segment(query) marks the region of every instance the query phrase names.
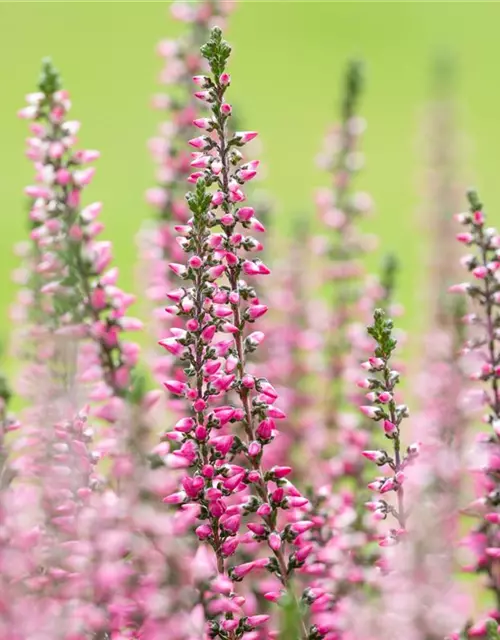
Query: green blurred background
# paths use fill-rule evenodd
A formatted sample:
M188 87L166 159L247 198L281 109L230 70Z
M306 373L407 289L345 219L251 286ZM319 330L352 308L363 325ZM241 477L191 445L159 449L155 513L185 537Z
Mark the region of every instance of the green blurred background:
M421 217L425 205L422 186L422 118L429 95L431 63L438 52L447 51L455 57L459 75L457 90L460 125L465 135L460 161L464 184L477 184L493 219L499 220L500 184L497 156L500 148L500 92L498 78L500 4L487 3L279 2L240 0L231 18L227 36L235 48L231 64L233 103L239 107L246 127L260 131L267 176L265 183L275 202L276 229L289 234L298 215L315 216L311 198L315 186L326 184L327 178L313 163L328 124L337 117L341 73L347 59L354 54L367 59L367 90L361 107L369 125L364 143L368 164L357 185L372 193L378 209L369 224L381 237L382 250L395 250L402 260L400 297L409 310L403 324L414 328L420 322L426 240ZM102 150L97 176L87 197L105 202L106 237L113 239L123 287L138 291L134 273L137 260L136 232L149 211L143 200L144 189L153 184L153 167L146 148L146 140L154 134L159 115L149 108L150 95L159 89L156 80L161 64L154 51L158 39L175 36L185 27L170 20L167 2L141 2L4 2L0 4L0 75L2 82L0 109L0 268L3 275L0 299L0 339L6 339L9 331L8 309L16 292L9 275L17 263L11 246L25 236L26 216L23 186L31 182L31 169L23 154L26 122L15 119L25 93L34 90L41 57L51 54L73 96L73 116L83 121L81 143Z

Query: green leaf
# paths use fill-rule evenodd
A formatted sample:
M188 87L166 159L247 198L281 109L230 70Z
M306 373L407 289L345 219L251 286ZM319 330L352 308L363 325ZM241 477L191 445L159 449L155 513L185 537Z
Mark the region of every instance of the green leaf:
M221 29L217 26L212 29L209 40L200 49L202 55L206 58L209 63L210 68L216 79L225 71L226 64L231 52L231 46L223 39Z
M368 327L367 330L368 334L374 338L378 345L377 349L375 351L377 357L381 357L387 360L397 345L397 341L392 337L393 325L392 320L387 318L383 309L376 309L374 312L374 321L373 325Z
M394 254L390 253L384 257L382 265L380 281L384 291L383 301L385 309L391 303L396 285L396 278L399 266L397 258Z
M364 83L364 76L363 71L364 63L360 60L353 59L348 62L345 77L345 86L343 94L342 114L344 122L345 122L355 115L358 101L362 91Z
M467 198L469 202L471 212L480 211L483 206L479 198L477 191L473 188L469 188L467 191Z
M496 621L492 620L488 620L486 623L486 627L487 639L490 640L500 640L500 634L498 631L498 624Z
M5 404L8 404L12 396L12 392L11 391L6 377L2 374L0 374L0 398L4 399Z
M50 57L46 57L42 59L42 68L38 84L40 91L49 96L61 89L62 84L60 75L58 71L54 66Z
M203 226L206 222L207 215L210 207L212 195L207 189L205 180L202 177L197 180L195 191L189 192L186 196L187 203L191 211L193 212L195 225L198 229Z

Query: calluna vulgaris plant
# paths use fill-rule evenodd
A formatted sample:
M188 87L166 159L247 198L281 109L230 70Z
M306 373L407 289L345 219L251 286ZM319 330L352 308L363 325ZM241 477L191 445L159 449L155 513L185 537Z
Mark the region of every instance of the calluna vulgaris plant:
M466 309L463 299L449 297L447 290L460 268L453 231L453 212L457 210L457 136L456 117L451 89L452 71L449 60L440 56L433 66L433 95L426 112L425 130L426 160L425 206L427 224L431 223L430 260L425 285L427 325L422 344L422 356L418 360L414 383L417 394L418 409L413 415L413 438L424 443L418 462L413 468L408 481L412 491L413 521L411 545L407 545L405 555L398 564L403 567L399 590L411 604L401 609L407 610L404 626L425 632L430 638L441 637L451 630L460 628L469 613L470 606L457 588L454 572L458 569L457 555L460 525L459 515L464 488L466 439L471 419L468 398L468 382L460 354L464 338L465 325L461 322ZM446 594L446 598L438 598L439 594Z
M380 467L387 466L390 470L389 475L377 477L368 485L371 490L379 494L381 498L366 504L381 521L391 516L397 525L381 538L380 546L390 546L398 542L400 538L406 534L406 525L409 508L405 505L404 492L405 469L418 454L418 445L410 445L406 451L402 451L401 432L402 421L409 416L407 405L396 403L395 390L400 378L399 372L391 367L391 358L397 343L392 333L393 325L391 320L386 319L384 312L378 308L374 315L374 324L367 330L376 343L374 354L362 367L373 375L362 381L364 388L371 391L366 395L372 404L361 406L361 411L369 418L382 424L384 435L392 445L390 453L383 449L365 450L362 455ZM388 503L384 498L394 492L396 498L395 504Z
M19 115L33 120L33 137L28 140L28 156L34 161L39 183L26 191L34 200L30 216L36 223L31 235L37 246L35 268L41 279L36 281L36 295L24 297L29 302L40 304L35 316L39 325L30 334L45 351L38 352L30 365L31 379L44 373L44 357L52 356L51 364L59 364L51 379L28 389L32 403L25 435L15 445L23 453L14 465L22 479L40 484L41 494L30 497L36 521L36 505L43 507L44 519L36 524L41 531L34 549L34 565L45 567L48 578L36 583L51 592L52 618L60 620L60 634L71 628L89 637L103 638L119 633L140 633L142 638L155 638L174 622L177 626L176 639L191 637L189 616L177 610L183 594L175 594L175 561L168 562L173 535L181 533L188 524L180 519L175 522L161 514L159 500L155 493L169 486L164 474L157 478L149 468L147 452L148 425L146 412L159 397L158 392L147 392L135 368L139 355L139 346L120 339L123 331L140 328L140 322L124 315L133 298L116 287L117 269L108 269L111 258L111 243L95 240L103 225L96 220L101 208L100 202L80 208L81 189L91 180L93 169L80 169L80 165L97 157L97 152L74 151L79 122L64 119L70 105L68 93L60 88L60 79L49 62L45 62L39 92L28 96L29 105ZM92 430L86 423L89 411L100 430L95 454L90 449ZM94 463L103 455L110 460L106 479L98 474ZM79 566L77 583L72 576L73 566ZM89 409L82 409L84 402L89 402ZM32 596L30 585L25 597ZM193 603L187 598L186 608Z
M167 354L147 364L168 390L166 406L159 408L162 390L149 391L139 346L125 335L142 328L142 322L126 315L135 298L118 287L118 270L112 266L112 242L102 240L101 203L83 203L99 152L78 149L79 122L69 119L71 100L50 60L44 60L39 86L18 114L31 123L26 153L34 168L34 182L27 189L30 234L16 278L22 285L13 319L21 326L16 348L23 365L19 390L27 405L17 421L10 413L11 385L0 375L0 637L15 640L455 640L500 639L499 452L500 419L499 286L500 236L488 226L476 193L469 192L470 211L457 217L466 229L457 238L475 252L461 261L475 279L450 289L468 295L475 308L464 320L471 333L458 355L464 331L461 308L441 301L454 268L437 260L430 271L436 289L426 356L406 393L421 403L410 432L407 406L401 402L393 316L396 264L389 258L379 279L366 273L361 263L370 242L359 231L357 221L370 207L370 197L353 190L353 179L361 164L358 139L365 125L357 114L362 82L359 62L348 65L340 125L328 136L323 164L332 174L333 186L317 195L315 203L330 234L316 240L313 259L305 266L309 244L301 222L289 244L294 249L275 279L268 278L275 251L265 250L259 236L266 230L248 192L260 163L243 157L256 131L235 131L233 109L226 96L232 81L227 68L231 49L214 23L225 19L230 3L212 0L198 3L173 2L172 14L189 25L180 40L162 42L158 49L166 64L160 79L170 90L153 101L169 118L151 144L159 185L146 194L155 211L151 234L141 237L148 268L146 298L155 305L153 335ZM462 511L480 519L461 544L459 510L468 484L464 456L474 404L488 405L488 432L477 436L471 459L476 499ZM462 544L475 556L469 572L485 574L494 606L480 619L456 580L456 553ZM437 154L432 194L439 220L436 247L448 246L450 179ZM476 394L466 389L464 371L484 384ZM153 434L152 406L163 435ZM326 282L315 284L317 262ZM273 302L277 313L268 313L266 298ZM267 334L268 350L259 349Z
M387 260L381 280L365 273L359 260L368 247L368 238L361 235L356 221L369 208L370 200L367 194L352 191L352 180L360 164L357 140L365 125L356 113L361 87L361 70L359 62L351 62L346 71L341 123L327 139L328 156L320 159L333 173L333 189L321 191L316 199L322 218L332 235L324 239L327 248L323 270L327 281L332 281L327 293L326 325L317 331L323 344L322 354L325 366L320 370L317 387L322 388L327 384L327 393L319 405L316 390L309 401L313 408L311 422L304 431L311 457L306 463L306 483L314 482L316 486L312 499L315 527L313 535L318 542L317 565L309 569L315 577L314 585L323 587L330 597L318 599L312 606L316 621L328 626L331 634L345 632L346 613L351 596L361 590L373 591L376 581L377 550L371 542L375 537L374 524L366 513L363 505L366 500L366 461L361 455L371 439L371 422L359 415L360 391L355 391L354 383L359 377L359 365L372 350L372 341L366 334L366 326L376 305L391 306L394 283L395 266L393 258ZM327 458L322 466L316 461L322 457Z
M31 120L31 136L27 141L27 156L34 162L37 184L27 187L25 192L34 201L29 215L34 224L30 235L37 246L38 261L33 267L42 280L38 295L33 301L42 305L49 330L59 336L69 335L73 339L90 338L92 347L72 356L85 359L79 365L83 370L81 382L97 382L92 399L102 401L97 415L111 424L116 420L124 403L131 380L131 368L136 364L139 349L135 344L123 342L120 338L123 331L138 330L142 323L124 314L135 298L121 291L116 285L118 269L106 270L111 260L111 242L96 240L104 226L97 220L102 207L98 201L82 208L80 204L82 191L91 181L95 172L95 168L83 166L99 158L99 152L90 150L75 150L76 135L80 127L79 121L65 119L71 105L68 91L61 89L60 77L49 61L45 61L38 92L27 95L28 105L18 113L20 117Z
M240 206L245 199L243 185L256 175L258 161L242 163L240 148L256 136L255 132L228 132L232 107L224 98L231 79L225 68L231 49L223 39L220 29L214 28L202 52L209 62L212 76L195 76L194 80L200 89L194 95L210 106L212 116L195 120L194 124L210 133L189 140L190 145L199 151L194 162L204 170L196 173L196 190L188 194L187 201L193 215L188 224L177 226L182 248L189 256L185 264L170 264L171 268L188 286L181 286L168 295L176 303L171 310L185 318L185 330L173 329L172 336L162 343L184 362L187 381L172 380L164 383L168 390L190 400L190 413L177 422L171 438L183 444L174 454L192 471L182 479L182 490L164 498L168 504L197 504L200 523L196 530L199 540L211 546L216 559L217 572L210 585L205 604L210 637L235 640L267 621L268 615L244 615L245 598L238 594L237 583L252 571L265 568L278 578L281 588L266 595L267 599L276 600L291 589L293 573L303 565L312 549L306 534L313 524L299 515L309 502L285 478L293 469L283 466L264 469L261 463L263 451L276 435L276 420L285 416L274 404L278 395L265 377L248 373L247 357L261 342L263 334L257 330L247 334L247 328L268 311L246 278L269 274L269 270L260 260L245 257L248 252L261 250L261 243L243 232L247 230L264 231L250 206ZM230 560L240 543L261 542L262 554L248 563L233 565ZM297 520L284 526L282 512L289 509L297 510ZM302 621L302 638L323 637L316 627L308 631ZM236 396L233 404L218 404L216 400L230 391ZM245 523L248 533L241 533Z
M458 293L466 293L473 305L473 312L463 318L473 331L463 348L464 353L475 355L475 370L470 377L484 383L483 405L488 409L482 420L491 427L489 432L479 434L477 443L480 459L475 462L475 486L477 497L473 510L479 518L479 523L467 536L466 543L474 558L470 571L486 574L488 587L493 596L493 607L489 613L497 624L500 620L500 584L498 570L500 554L498 500L498 462L499 458L498 439L500 420L500 392L498 380L500 373L500 357L498 351L498 329L499 325L498 304L500 300L500 290L498 280L500 238L494 228L486 226L486 218L476 192L472 190L468 192L469 212L457 215L457 219L465 228L456 238L466 246L471 248L473 252L463 258L462 263L473 276L473 281L451 286L450 291ZM486 636L493 623L480 622L468 630L469 636Z
M356 60L349 63L345 76L345 86L342 98L341 120L328 134L325 140L325 149L319 159L321 166L331 171L333 183L331 189L321 189L316 196L316 203L322 222L332 231L327 240L327 253L328 261L325 268L325 277L330 286L327 291L329 307L327 311L328 323L324 348L326 360L325 377L326 386L325 409L325 426L331 429L338 425L344 401L343 377L346 353L349 349L348 325L353 320L353 310L360 295L360 281L362 274L360 258L366 249L367 239L362 236L357 226L358 218L371 209L371 200L368 194L354 191L353 186L355 176L359 171L363 161L358 147L361 135L365 127L365 122L358 114L358 105L363 85L362 64Z

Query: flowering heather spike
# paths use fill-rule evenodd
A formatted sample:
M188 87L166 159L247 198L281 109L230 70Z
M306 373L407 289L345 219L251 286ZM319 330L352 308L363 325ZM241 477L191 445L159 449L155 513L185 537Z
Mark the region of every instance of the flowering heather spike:
M40 300L37 304L46 311L43 318L36 318L41 327L34 327L34 332L43 327L59 337L70 336L75 340L87 339L94 347L80 351L78 367L81 380L97 382L101 387L99 395L103 402L99 409L99 416L113 423L129 391L131 371L137 360L139 348L132 343L124 343L121 337L123 332L140 329L141 322L125 315L134 298L116 287L116 271L107 269L112 259L111 242L96 240L103 227L97 219L102 204L96 203L81 207L82 192L92 178L94 168L81 168L88 159L86 152L75 150L76 139L72 132L76 130L75 122L66 120L71 104L68 92L61 89L57 73L49 61L44 61L38 94L29 100L35 108L30 114L32 135L27 141L27 156L33 161L35 170L35 185L26 188L26 192L33 200L29 218L34 222L31 237L37 248L35 269L40 277L36 294Z
M419 391L420 410L413 420L413 438L424 443L421 448L418 441L406 448L412 464L405 468L405 502L411 501L411 534L405 537L403 544L396 545L394 536L388 535L381 544L392 547L388 554L385 548L383 556L385 574L377 584L376 598L351 605L347 626L362 638L367 634L377 640L416 636L428 639L457 638L452 632L463 627L470 614L472 604L457 584L455 578L457 559L460 499L463 494L461 489L464 466L464 447L467 422L464 375L461 370L458 356L463 326L456 307L454 317L440 316L439 320L452 330L451 336L443 324L429 334L419 377L411 386ZM389 513L388 504L383 500L373 500L366 505L372 512L374 520L386 519Z
M275 576L288 591L293 572L306 563L307 522L300 520L292 526L282 528L280 514L287 505L290 483L274 470L264 470L261 463L264 448L274 439L276 424L269 414L277 398L274 388L263 376L251 375L247 368L248 342L245 338L248 327L268 308L260 302L252 285L243 278L247 251L253 244L253 238L243 233L251 227L247 220L238 221L237 210L245 196L240 170L242 155L236 148L241 145L241 137L229 133L228 114L222 109L228 84L224 79L231 49L216 26L201 51L207 59L212 73L204 80L214 123L209 153L218 166L215 172L208 167L186 199L192 215L182 248L188 256L186 272L181 273L185 294L177 306L179 315L186 320L183 342L186 385L182 392L191 405L190 415L195 421L194 429L179 434L180 448L173 454L190 472L182 481L186 505L199 506L199 537L211 545L216 559L218 576L209 587L213 600L209 607L215 614L208 624L210 637L225 639L229 629L236 640L255 627L257 618L246 618L241 607L244 601L236 597L231 586L225 599L216 597L217 582L228 580L237 582L255 570L265 568ZM267 556L234 566L229 560L242 536L240 531L246 519L249 524L259 525L258 534L253 534ZM230 392L238 399L234 406L219 403ZM212 186L222 197L215 202L208 186ZM234 429L230 422L241 423L242 431ZM223 413L229 411L232 418L222 421ZM307 638L306 626L302 621L302 637ZM183 302L188 299L193 302L186 307ZM226 306L231 311L228 318L225 312ZM218 337L221 332L226 336L223 341ZM193 266L193 257L199 266Z
M159 395L146 392L145 380L136 369L140 347L121 339L122 332L138 330L141 322L124 314L134 298L117 288L117 270L107 268L111 259L111 243L95 241L102 227L97 219L101 209L100 202L80 207L80 194L93 174L79 166L97 154L74 150L77 123L65 119L70 105L68 93L60 88L50 67L45 64L41 91L30 99L33 137L28 139L28 155L35 165L38 183L27 191L34 199L31 210L32 235L37 251L31 256L40 281L27 299L38 304L36 315L27 314L37 354L31 374L37 377L26 435L16 443L23 455L15 460L21 482L39 483L44 520L40 533L40 544L34 548L33 582L39 581L40 565L48 568L43 587L55 597L48 600L48 612L63 603L71 590L73 629L89 627L88 606L93 607L92 637L109 637L122 632L125 627L145 638L164 633L182 617L178 611L179 597L167 584L191 582L191 573L180 570L180 563L186 565L184 550L171 542L191 527L194 515L186 511L174 519L167 519L156 511L151 496L174 483L165 467L150 478L150 459L145 450L148 440L147 412ZM110 458L105 490L93 469L100 456L87 448L92 432L84 415L73 406L88 394L93 415L113 425L99 441L100 453ZM163 458L168 455L168 443L162 443L152 457L155 466L163 466ZM190 636L187 619L176 630L179 640ZM151 603L159 597L164 605L158 609ZM55 364L53 375L47 377L47 367ZM57 344L57 362L53 360L54 350L50 343ZM47 632L49 636L58 637L62 631ZM185 608L191 611L193 603L188 602ZM82 551L65 553L68 548Z
M460 191L457 186L459 176L456 158L460 157L454 88L456 70L450 57L441 55L434 61L432 77L433 85L431 98L426 113L422 138L426 146L425 152L427 161L424 190L426 194L424 205L426 213L418 212L419 219L424 220L425 230L431 229L430 255L425 263L429 264L427 293L429 304L429 322L434 326L448 330L453 323L453 312L449 309L447 291L449 287L458 277L458 258L459 246L454 242L455 228L452 212L457 211L460 205L459 197Z
M317 523L312 535L317 542L318 551L313 560L316 572L311 587L320 589L327 595L312 605L314 623L326 627L331 634L341 634L350 625L348 611L363 592L377 593L380 581L372 569L380 563L381 550L370 544L379 534L379 521L387 518L386 500L373 500L367 505L373 514L368 514L363 507L369 496L366 487L367 475L372 469L371 458L380 464L389 457L388 453L375 447L373 431L384 424L361 416L358 407L366 404L366 393L372 394L372 372L383 365L383 358L370 356L373 351L373 340L366 334L366 325L373 313L373 308L378 304L388 309L395 307L392 298L395 284L396 264L392 258L385 260L379 281L372 278L367 278L359 301L358 320L349 324L347 328L351 347L346 360L345 377L353 383L353 390L347 394L347 399L352 406L352 410L344 409L339 415L338 429L335 433L335 452L321 472L320 481L322 485L311 498L313 508L311 519ZM361 389L354 389L354 383L359 380L359 367L362 360L370 378L363 377ZM383 409L387 411L387 399L384 395ZM345 580L339 580L339 575L345 576ZM339 546L342 550L339 558Z
M362 236L355 226L359 217L367 213L372 205L368 194L353 191L353 180L362 165L362 157L357 148L360 136L365 126L364 122L358 115L358 105L363 85L362 64L358 61L351 61L347 66L341 111L341 122L327 135L325 152L319 158L319 164L333 174L333 190L322 190L316 195L317 212L324 223L331 231L331 236L326 239L328 264L325 277L331 284L328 293L328 326L325 332L327 338L324 350L326 359L325 424L329 429L337 425L345 396L342 380L345 367L345 360L350 344L346 329L353 319L354 308L359 299L360 276L363 272L359 258L369 248L368 239Z
M403 420L409 415L406 405L397 405L394 398L395 388L399 381L399 373L391 368L391 358L396 347L396 341L393 335L393 321L386 318L384 311L377 309L374 314L374 321L372 326L368 327L368 333L375 340L376 346L374 356L382 361L378 366L374 367L375 376L371 379L374 392L374 398L372 408L377 410L372 419L382 423L385 435L393 444L393 453L388 455L385 451L367 452L375 455L374 460L378 465L385 464L392 470L392 475L379 477L370 483L369 488L382 494L394 491L397 497L397 503L394 507L386 504L381 508L384 515L391 513L397 521L398 528L392 530L379 542L383 546L398 541L399 537L405 532L407 513L404 502L404 496L403 483L405 479L405 469L418 454L417 450L414 455L409 450L406 456L401 450L400 426Z
M421 362L418 375L412 386L416 389L420 407L412 422L414 426L413 438L426 444L417 464L416 476L419 472L418 502L419 522L426 521L425 533L419 528L412 532L413 540L418 547L418 533L427 536L428 544L420 546L420 552L429 554L436 553L436 545L446 542L438 564L442 567L448 562L448 580L452 574L455 563L456 543L460 523L459 518L465 476L467 435L475 409L469 399L471 390L465 371L466 358L460 355L464 343L465 326L463 320L465 309L465 299L454 297L448 301L454 304L441 304L439 312L434 319L435 323L425 337Z
M480 481L476 483L477 498L482 506L480 513L481 522L469 535L466 540L467 546L473 550L475 558L474 569L477 573L485 573L488 577L488 586L495 598L495 617L500 616L500 584L496 570L497 562L494 555L490 550L500 548L500 529L490 514L498 512L498 494L500 489L497 462L500 451L499 441L500 433L500 351L498 339L500 288L496 272L500 257L500 236L494 228L487 227L482 205L475 190L470 190L467 195L470 207L469 212L460 216L460 221L471 238L470 242L472 254L467 261L466 267L470 273L482 266L486 275L480 279L474 279L466 292L476 310L475 330L473 335L465 344L463 351L474 355L478 370L471 375L471 379L483 382L485 389L483 402L488 408L483 421L492 428L489 432L481 434L478 438L478 446L480 450L476 473L480 475Z

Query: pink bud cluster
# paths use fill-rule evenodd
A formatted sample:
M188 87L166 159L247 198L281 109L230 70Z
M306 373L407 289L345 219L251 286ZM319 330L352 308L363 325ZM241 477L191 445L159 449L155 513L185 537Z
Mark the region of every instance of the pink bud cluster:
M195 76L194 81L202 90L194 95L211 106L211 115L205 128L210 134L189 140L192 147L202 150L195 154L192 164L199 169L191 178L197 189L187 196L193 216L186 224L177 226L179 244L187 255L186 263L174 263L169 266L181 280L181 286L167 294L172 304L166 311L184 318L185 329L171 329L171 336L162 340L163 346L185 364L186 381L172 380L164 382L167 390L188 400L190 410L165 437L181 445L171 456L171 465L190 469L190 473L184 476L181 489L165 498L166 504L178 504L197 513L200 523L196 530L197 537L214 550L218 575L210 584L208 606L210 637L236 639L267 621L268 615L245 616L245 598L236 592L235 585L253 571L265 568L277 578L277 586L264 597L275 601L288 589L293 573L303 566L312 550L307 534L313 524L299 515L309 503L287 478L293 469L278 465L265 471L261 462L264 451L277 434L276 421L286 416L276 405L278 395L266 377L248 372L247 357L264 339L263 333L250 327L268 311L247 279L269 274L269 270L261 260L248 258L248 253L262 250L262 244L247 232L264 230L251 207L245 205L244 184L255 176L258 162L244 162L239 149L256 136L255 132L229 133L230 106L224 99L231 78L223 69L230 50L216 27L203 51L211 64L212 76ZM230 560L241 545L256 546L254 560L234 565ZM296 511L296 518L284 525L283 511ZM221 404L228 396L234 398L233 402ZM207 185L214 185L215 189L208 192Z
M401 378L399 372L392 369L390 359L397 342L392 336L392 321L386 319L382 310L375 310L375 323L368 330L377 343L374 355L361 365L371 375L358 381L358 385L367 391L366 396L370 403L359 408L367 418L382 424L384 437L392 443L392 451L388 453L385 449L373 449L363 451L363 456L379 467L387 469L389 473L375 478L368 484L368 488L381 496L365 504L377 520L385 520L389 514L396 520L397 528L392 528L382 536L379 543L382 547L395 545L406 532L407 510L404 499L405 468L417 458L419 451L419 443L411 444L403 454L400 434L402 421L410 415L405 404L396 404L396 386ZM385 499L394 492L396 496L396 504L392 504Z
M346 383L352 383L352 390L346 393L346 407L338 413L337 429L335 433L335 454L319 467L315 453L308 461L308 477L312 476L310 469L315 464L319 469L311 519L316 523L312 534L316 542L317 551L315 558L318 570L311 586L315 588L321 587L328 597L322 598L311 607L314 621L328 630L332 638L344 634L350 625L350 610L355 606L360 594L366 592L379 592L380 570L386 564L380 557L380 550L372 544L379 536L378 532L379 520L366 510L364 503L366 499L366 476L371 462L362 456L374 437L374 422L359 414L358 406L365 401L366 389L354 386L355 381L359 379L359 366L373 351L373 339L365 332L373 310L378 304L397 309L390 304L393 284L385 273L382 283L374 278L366 278L355 309L357 321L352 321L346 328L351 348L346 352L344 377Z
M32 211L35 266L40 275L40 285L28 301L38 304L38 295L43 298L35 314L27 313L30 323L37 319L49 337L40 343L40 331L30 332L36 346L36 359L31 376L42 374L55 363L54 374L38 380L26 430L15 446L22 454L14 460L20 483L41 482L40 491L33 504L41 506L41 518L34 518L41 532L33 549L33 562L47 568L47 577L36 581L40 589L50 593L49 604L66 612L68 599L71 624L57 616L63 633L75 631L74 639L93 637L139 637L152 640L176 621L175 640L192 638L189 611L194 603L174 588L176 574L180 585L190 581L190 575L176 567L185 554L171 539L186 532L193 520L175 519L158 511L158 498L176 482L165 469L151 473L147 453L148 411L160 395L157 391L147 393L134 369L139 356L139 346L123 341L122 332L139 329L142 323L124 314L134 298L116 287L118 271L109 267L112 244L95 240L104 226L98 221L101 203L80 207L80 193L86 181L79 179L79 165L90 157L74 150L79 123L66 122L65 115L70 106L68 93L56 88L58 78L50 65L45 66L40 92L28 98L35 108L20 114L35 119L31 129L36 137L28 139L28 154L35 164L39 184L26 191L34 199ZM100 456L87 448L93 430L84 426L84 419L68 420L83 397L88 396L92 415L114 426L100 434L98 450L111 459L106 478L98 476L93 467ZM57 175L66 170L67 180L43 180L43 176ZM16 553L9 545L6 558Z
M485 215L476 193L472 190L468 194L470 211L456 216L458 221L465 229L457 235L458 241L470 248L473 252L462 259L462 264L472 276L472 281L449 287L451 292L467 293L475 310L464 318L465 323L471 327L471 336L466 342L462 352L470 357L474 357L475 369L471 374L471 379L483 382L484 388L480 403L488 409L482 420L491 428L478 436L479 459L475 470L477 498L474 509L468 509L479 517L479 524L467 536L465 543L472 552L474 558L471 570L486 574L488 587L493 593L497 604L492 616L500 623L500 583L497 568L500 551L500 516L498 509L499 482L498 477L500 454L499 442L500 430L500 387L499 320L500 286L498 277L500 264L500 236L494 228L487 226Z
M96 169L85 165L99 157L98 151L75 149L80 122L66 119L71 105L68 91L59 89L55 90L46 79L40 91L27 96L28 105L18 115L31 121L26 154L34 164L36 182L24 190L32 200L30 219L34 225L30 237L36 245L38 259L35 268L41 279L39 292L43 309L50 312L44 318L50 318L48 328L57 336L88 341L78 354L79 383L92 383L91 400L102 402L95 414L110 423L115 423L124 407L124 399L131 381L131 371L138 359L139 347L134 343L124 341L122 333L141 329L141 321L126 315L127 310L134 300L133 296L122 291L117 285L118 269L109 267L112 259L111 242L97 239L105 226L98 219L103 205L97 202L82 207L82 192L92 179ZM50 65L46 74L54 73ZM34 304L37 300L27 299Z

